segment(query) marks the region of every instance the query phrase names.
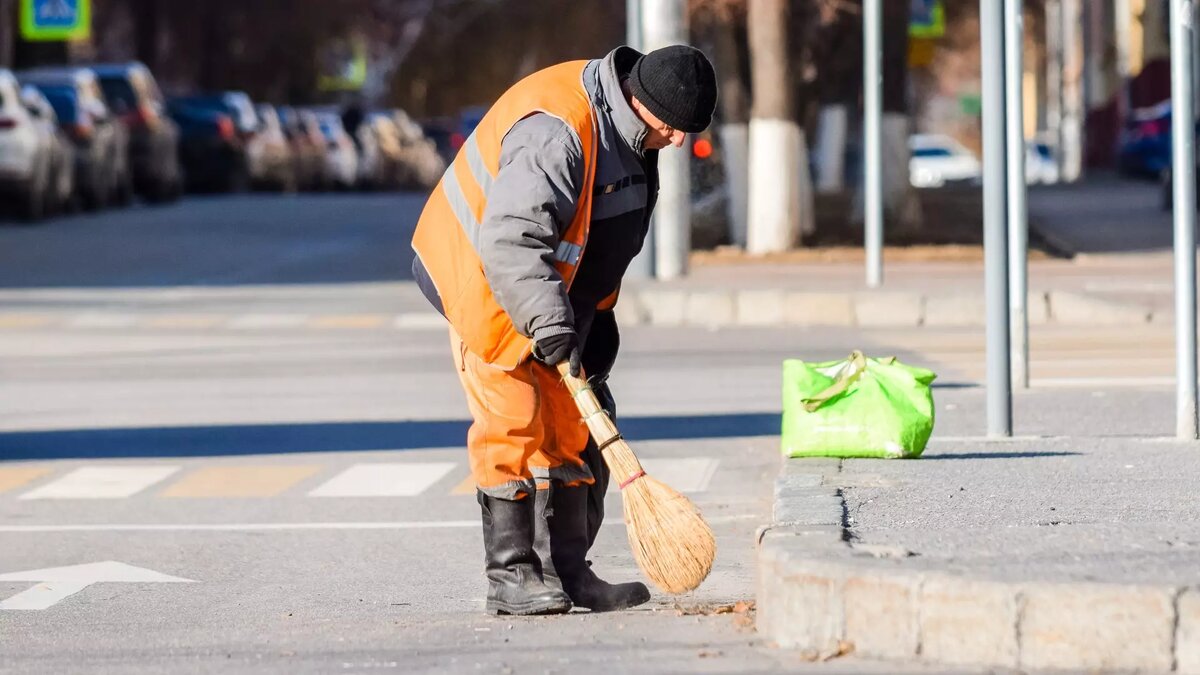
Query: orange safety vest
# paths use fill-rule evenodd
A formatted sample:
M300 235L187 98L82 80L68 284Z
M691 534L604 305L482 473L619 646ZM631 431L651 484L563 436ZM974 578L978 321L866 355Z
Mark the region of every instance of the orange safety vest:
M524 78L504 93L481 120L431 194L417 224L412 244L441 298L445 315L468 349L491 365L510 371L529 355L533 341L520 334L494 296L475 246L492 183L498 171L502 139L519 120L538 112L555 116L574 130L581 144L585 163L584 180L574 216L555 253L555 267L569 289L587 246L597 154L597 132L593 109L582 78L587 61L573 61L547 68ZM601 305L612 306L616 294Z

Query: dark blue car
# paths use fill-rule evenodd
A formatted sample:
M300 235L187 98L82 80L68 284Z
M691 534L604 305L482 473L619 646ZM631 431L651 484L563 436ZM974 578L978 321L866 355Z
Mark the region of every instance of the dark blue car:
M1152 179L1161 179L1171 165L1171 110L1170 101L1165 101L1156 106L1134 110L1121 133L1118 155L1118 168L1122 174Z

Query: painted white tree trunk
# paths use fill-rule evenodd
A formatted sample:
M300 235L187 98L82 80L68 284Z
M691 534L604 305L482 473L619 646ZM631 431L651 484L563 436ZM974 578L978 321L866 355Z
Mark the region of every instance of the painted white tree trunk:
M902 213L905 201L911 191L909 171L910 153L908 146L908 140L910 133L910 121L908 115L897 113L883 113L881 120L881 139L883 198L885 212L895 214Z
M848 113L847 106L840 104L823 106L819 113L817 137L815 150L817 157L817 166L816 190L820 193L835 193L844 190L844 163L848 124Z
M728 192L727 207L731 244L743 248L747 246L748 228L749 178L748 155L749 130L747 124L725 124L720 127L719 135Z
M750 253L759 254L786 251L797 244L801 234L811 233L815 229L811 185L807 163L807 150L803 132L794 121L756 118L751 120L749 127L749 220L747 249Z

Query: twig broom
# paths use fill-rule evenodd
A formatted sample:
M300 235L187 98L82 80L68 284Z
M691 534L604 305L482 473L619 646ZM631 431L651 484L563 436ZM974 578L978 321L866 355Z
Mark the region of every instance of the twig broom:
M585 381L570 374L568 362L563 362L558 369L606 463L620 486L628 537L635 559L645 575L664 592L678 594L696 589L710 572L714 561L716 546L713 533L691 501L674 489L646 474L632 449L623 438Z

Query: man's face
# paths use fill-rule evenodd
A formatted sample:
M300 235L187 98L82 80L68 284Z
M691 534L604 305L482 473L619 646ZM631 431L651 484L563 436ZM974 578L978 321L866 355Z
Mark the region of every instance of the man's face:
M631 99L631 107L647 127L648 132L643 143L643 148L647 150L658 150L671 145L681 148L687 135L682 131L673 128L651 113L634 95Z

